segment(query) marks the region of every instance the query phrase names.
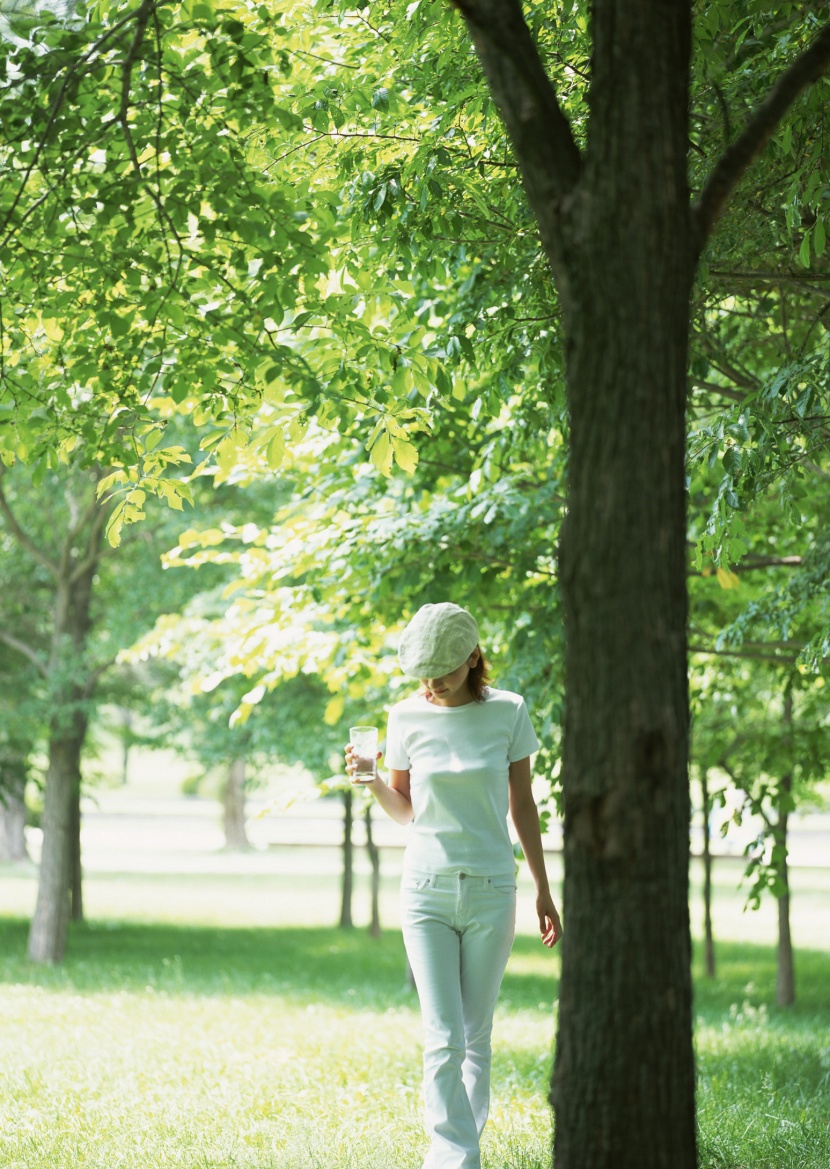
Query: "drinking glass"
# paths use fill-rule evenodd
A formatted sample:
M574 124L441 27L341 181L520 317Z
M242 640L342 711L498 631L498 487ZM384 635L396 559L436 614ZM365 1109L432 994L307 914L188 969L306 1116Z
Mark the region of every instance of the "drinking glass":
M356 726L350 728L350 742L358 761L354 776L355 782L370 783L377 775L376 760L378 745L378 728L373 726Z

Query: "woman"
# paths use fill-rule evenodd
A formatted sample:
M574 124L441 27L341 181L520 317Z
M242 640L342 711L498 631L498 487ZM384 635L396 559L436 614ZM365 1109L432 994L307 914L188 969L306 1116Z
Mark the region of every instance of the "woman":
M424 1094L427 1126L432 1142L423 1169L480 1169L479 1141L489 1110L492 1020L498 993L514 937L516 892L514 855L506 821L508 809L536 886L536 905L542 942L552 948L563 933L546 875L538 815L531 788L530 756L539 746L522 697L487 686L487 665L478 643L478 628L471 614L452 603L422 606L403 633L398 656L403 671L421 681L421 691L391 708L386 745L388 783L376 775L368 785L385 811L400 824L413 823L405 853L401 898L404 941L420 999L424 1031ZM356 757L349 746L346 753L348 774L355 783Z

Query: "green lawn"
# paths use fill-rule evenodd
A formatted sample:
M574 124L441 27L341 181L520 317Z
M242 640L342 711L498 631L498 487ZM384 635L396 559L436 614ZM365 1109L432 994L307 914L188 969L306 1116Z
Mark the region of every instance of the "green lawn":
M400 934L392 929L373 942L361 929L346 933L326 928L249 928L101 920L73 929L69 958L62 969L35 969L25 962L26 921L0 917L0 1166L10 1169L417 1169L424 1146L420 1116L420 1033L415 995L407 988ZM830 953L801 951L798 956L799 1004L788 1013L773 1009L774 955L769 947L721 943L717 981L698 979L696 1007L702 1167L716 1169L828 1169L830 1155ZM529 936L519 936L505 981L496 1023L493 1113L485 1144L487 1169L536 1169L549 1164L549 1122L545 1100L554 1025L551 1006L556 996L558 963Z

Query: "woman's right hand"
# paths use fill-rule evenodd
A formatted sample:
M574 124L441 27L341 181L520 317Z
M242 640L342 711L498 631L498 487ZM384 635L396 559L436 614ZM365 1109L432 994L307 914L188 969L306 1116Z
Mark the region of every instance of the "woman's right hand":
M345 749L346 771L350 782L356 786L366 786L378 778L377 765L375 768L375 775L369 779L356 777L356 772L358 761L358 755L350 743ZM382 757L382 753L378 752L376 758L377 761Z

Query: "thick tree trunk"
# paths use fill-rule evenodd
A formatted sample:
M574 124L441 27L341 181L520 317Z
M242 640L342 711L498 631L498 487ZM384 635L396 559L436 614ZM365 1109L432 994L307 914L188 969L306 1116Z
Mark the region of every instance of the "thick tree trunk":
M244 850L250 848L250 842L247 836L245 808L245 759L236 757L230 764L223 794L223 824L226 849Z
M688 321L692 252L686 171L689 34L688 5L596 0L591 122L584 178L574 197L573 228L566 237L569 289L568 398L571 422L569 507L560 545L560 582L565 624L566 706L563 758L565 914L558 1036L551 1097L555 1111L555 1169L694 1169L696 1158L688 896L689 822L684 445Z
M555 1112L555 1169L694 1169L696 1153L688 891L688 702L686 678L685 413L689 299L695 251L687 177L691 4L661 0L594 0L591 11L593 42L587 148L581 157L525 24L520 0L465 0L459 4L506 122L557 285L566 335L569 420L569 507L560 542L560 587L565 629L566 704L563 754L565 909L558 1038L551 1094Z
M716 968L712 920L712 870L713 860L711 850L711 832L710 819L712 807L708 784L708 771L702 767L701 774L703 850L704 881L703 885L704 903L704 956L706 977L712 978L715 976Z
M380 878L380 852L373 839L372 824L372 804L367 804L364 817L366 836L366 846L371 866L371 920L369 930L371 936L376 938L381 936L381 930L379 906Z
M351 790L347 790L342 793L344 812L343 859L341 891L341 908L339 924L339 928L353 928L352 909L353 885L353 794Z

